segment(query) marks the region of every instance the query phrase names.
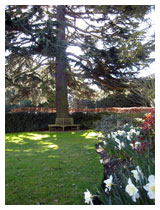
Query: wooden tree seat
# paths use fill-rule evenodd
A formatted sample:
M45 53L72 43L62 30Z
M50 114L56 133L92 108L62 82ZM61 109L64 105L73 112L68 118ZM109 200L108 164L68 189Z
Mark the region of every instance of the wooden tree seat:
M74 118L56 118L55 124L50 124L48 125L49 129L50 132L52 128L55 128L56 131L56 128L61 127L63 130L64 132L65 127L67 127L76 128L77 130L81 127L80 126L79 124L74 124L73 119Z

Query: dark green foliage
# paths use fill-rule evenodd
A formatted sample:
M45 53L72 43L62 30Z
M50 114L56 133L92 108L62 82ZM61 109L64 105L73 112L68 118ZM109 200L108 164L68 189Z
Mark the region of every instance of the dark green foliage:
M81 125L81 129L89 129L94 127L94 125L95 121L100 120L103 115L103 113L88 113L76 112L72 114L73 119L74 117L74 122L75 124L79 124Z
M38 114L32 113L21 112L19 113L6 113L5 118L5 127L6 133L15 132L35 131L47 131L48 129L48 124L53 124L55 123L56 115L55 113L36 113ZM71 115L69 116L73 117L75 125L76 124L80 124L80 128L83 129L87 129L94 128L94 125L95 121L100 120L104 113L88 113L76 112L78 113L74 113Z
M102 118L96 122L95 122L94 126L96 131L100 131L104 133L117 129L127 123L136 126L140 123L135 119L138 118L142 118L144 116L144 112L130 113L115 113L109 112L111 113L107 113L100 117Z
M10 105L6 103L5 106L5 112L10 112L11 109L18 108L20 106L18 104L14 104Z
M132 77L136 76L138 72L148 66L154 59L150 58L150 54L154 49L154 36L148 37L147 32L151 24L146 15L154 10L154 6L148 5L91 5L87 6L81 5L61 5L64 10L64 17L62 20L57 18L57 11L58 6L53 5L44 6L46 5L8 5L5 10L6 18L5 38L6 42L6 49L8 53L6 57L6 86L9 100L11 98L11 103L15 103L21 99L31 98L37 105L43 101L47 102L55 91L55 77L57 57L59 56L66 59L66 68L68 92L76 97L93 98L93 92L89 87L90 84L96 84L107 92L109 90L121 90L130 86L129 82ZM77 56L68 48L75 46L82 50L82 54ZM65 28L66 37L58 37L60 27ZM77 24L79 20L85 24L83 28ZM60 52L64 51L67 47L67 52L60 56ZM144 22L145 25L143 29L141 27ZM85 82L87 77L90 82ZM62 63L63 59L57 63Z
M126 91L115 91L105 95L105 91L102 96L102 93L101 95L101 99L94 101L96 100L86 100L88 99L83 100L79 100L80 107L76 107L79 108L86 108L86 107L90 109L95 108L117 107L153 107L155 104L155 76L156 75L152 74L148 76L141 78L137 78L132 80L132 84L134 84L134 88L131 88Z
M135 102L135 100L137 104L143 106L155 106L155 75L153 74L145 78L143 78L135 79L134 81L136 88L132 89L129 95L128 96L128 100L129 98L130 102Z
M155 81L153 80L147 80L143 79L142 81L139 79L137 79L136 82L136 87L130 90L130 92L128 89L128 93L124 92L120 92L116 91L113 93L107 96L105 96L101 99L96 101L84 100L79 101L86 106L85 107L90 108L88 109L97 108L116 107L152 107L156 104L154 103L155 95L155 87L154 89L155 83L154 85ZM83 107L79 107L82 108L84 108Z
M138 25L140 25L140 18L143 22L145 14L149 11L149 6L137 6L133 7L124 5L123 7L119 6L101 6L95 9L101 10L105 10L104 16L96 21L101 23L106 21L109 24L101 26L101 35L103 38L101 41L101 45L103 42L103 49L97 47L97 36L99 35L98 32L94 38L94 35L90 36L84 36L84 45L83 49L85 53L80 62L76 64L82 68L85 73L85 76L90 79L92 78L95 84L102 88L107 89L122 90L130 86L129 81L132 77L136 75L141 69L146 67L151 60L148 55L148 52L153 50L154 48L152 41L144 44L142 44L142 40L144 39L146 31L144 30L138 31ZM113 14L113 19L108 18L108 14ZM140 7L143 13L139 14L139 11Z
M119 93L117 92L108 96L109 97L104 98L96 103L97 104L97 108L116 107L141 107L143 106L150 107L153 105L149 102L151 102L147 97L147 95L143 94L143 96L140 92L140 90L136 89L138 90L133 90L131 93L127 94L123 93Z
M55 113L36 113L38 114L32 113L21 112L19 113L6 113L5 116L5 129L6 133L16 132L35 131L47 131L48 129L48 124L53 124L55 123L56 115ZM119 119L122 123L132 121L133 118L138 118L142 117L145 113L115 113L111 112L91 113L76 112L72 114L69 116L74 118L74 124L80 124L80 129L88 129L95 128L96 125L101 126L100 120L103 118L106 119L101 121L109 120L107 121L111 123L111 118ZM106 123L104 126L106 127Z
M104 98L101 100L97 101L97 108L113 107L132 107L135 105L133 104L129 104L127 98L125 94L121 93L115 93L108 96L109 97Z
M32 102L29 100L25 100L23 101L19 104L13 104L11 105L7 103L7 100L5 103L5 112L10 112L11 109L22 107L34 107L34 103L33 105Z
M48 130L48 124L54 124L56 116L55 113L30 113L23 112L19 113L6 113L5 116L5 131L6 133L17 132L36 131L41 131Z

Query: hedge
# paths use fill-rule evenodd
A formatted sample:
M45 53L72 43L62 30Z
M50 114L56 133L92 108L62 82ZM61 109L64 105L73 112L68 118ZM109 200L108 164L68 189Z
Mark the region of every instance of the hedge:
M35 131L39 131L48 130L48 124L52 124L55 123L56 114L54 113L32 113L20 112L18 113L6 113L5 116L5 131L6 133L17 132Z
M6 113L5 116L5 132L8 133L20 132L39 131L48 131L48 124L54 124L55 122L56 117L56 113L36 113L19 112L15 113ZM91 129L95 127L95 122L99 120L104 116L117 115L122 118L130 117L128 118L142 117L144 113L140 112L134 113L115 113L111 112L91 113L76 112L69 115L74 118L74 123L76 124L80 124L81 129Z
M19 132L38 131L47 131L48 129L48 124L54 124L55 122L56 117L56 113L34 113L20 112L18 113L6 113L5 116L5 131L6 133ZM93 128L93 125L95 121L101 119L101 113L86 113L78 112L70 115L70 116L74 118L74 122L75 124L79 124L81 125L81 129L88 129Z

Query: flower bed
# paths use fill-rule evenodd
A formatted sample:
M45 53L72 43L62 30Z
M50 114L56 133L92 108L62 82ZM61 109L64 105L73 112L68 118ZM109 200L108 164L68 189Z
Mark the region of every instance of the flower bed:
M75 109L69 108L69 113L80 112L95 112L93 113L102 112L111 112L122 113L126 113L143 112L152 111L155 109L152 107L133 107L125 108L113 107L111 108L103 108L87 109ZM51 108L35 107L23 107L19 108L16 108L11 110L11 112L43 112L54 113L56 112L56 108Z
M107 153L108 157L100 161L104 166L105 173L103 182L101 187L97 191L95 196L87 189L87 193L85 193L85 199L86 203L91 204L97 204L94 201L98 200L100 205L135 205L155 205L155 116L154 111L149 112L151 113L145 115L143 119L140 123L138 127L133 127L133 125L127 124L112 131L106 132L104 130L100 132L97 136L103 140L99 147L104 149Z

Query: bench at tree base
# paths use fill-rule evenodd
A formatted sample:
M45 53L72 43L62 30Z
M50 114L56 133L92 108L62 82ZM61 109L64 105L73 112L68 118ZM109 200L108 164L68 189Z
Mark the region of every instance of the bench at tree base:
M79 124L74 124L73 119L74 118L56 118L55 124L50 124L48 125L49 129L50 132L52 129L52 127L55 131L57 127L58 129L59 127L62 128L63 132L64 131L66 127L77 128L75 129L79 130L80 126Z

